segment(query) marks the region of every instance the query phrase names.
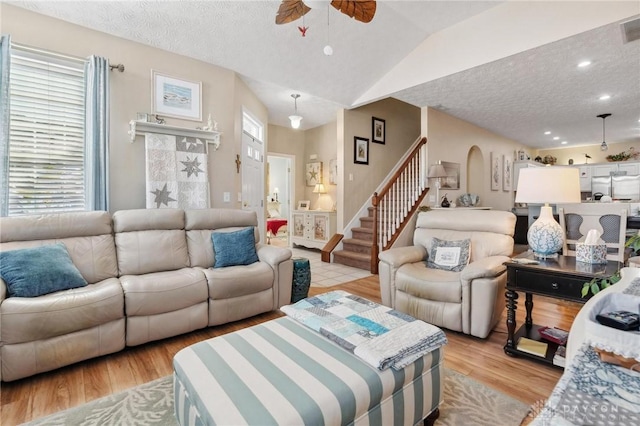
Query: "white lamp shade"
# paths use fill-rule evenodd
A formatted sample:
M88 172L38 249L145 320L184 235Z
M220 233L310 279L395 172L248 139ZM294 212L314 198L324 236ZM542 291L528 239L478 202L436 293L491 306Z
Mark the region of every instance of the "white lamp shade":
M546 167L533 167L521 169L518 176L518 182L515 202L522 203L547 203L551 204L564 203L581 203L579 175L577 168L562 167L554 166L548 166Z
M288 117L290 119L292 128L297 129L300 127L303 117L302 117L298 115L292 115Z
M430 167L428 175L429 178L435 178L446 177L448 176L445 169L443 165L439 164L435 164Z
M319 184L316 184L312 192L315 193L322 194L326 193L326 190L323 184L321 183L317 183Z

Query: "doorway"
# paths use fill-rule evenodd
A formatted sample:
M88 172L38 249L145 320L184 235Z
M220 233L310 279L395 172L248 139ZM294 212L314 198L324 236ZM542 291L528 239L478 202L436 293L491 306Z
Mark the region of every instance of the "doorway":
M243 111L242 156L241 154L242 182L242 209L256 212L261 242L266 242L265 233L265 229L264 180L264 145L263 140L264 130L264 126L251 116L247 111Z
M269 153L267 156L267 177L266 194L265 198L267 201L267 235L272 245L290 247L290 233L289 233L291 217L293 194L293 189L292 174L294 158L293 156L283 154Z

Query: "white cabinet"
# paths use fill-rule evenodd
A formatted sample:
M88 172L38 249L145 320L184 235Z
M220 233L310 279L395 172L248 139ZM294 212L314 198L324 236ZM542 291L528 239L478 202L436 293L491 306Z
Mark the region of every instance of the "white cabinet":
M578 169L579 173L580 187L581 192L591 192L591 173L592 173L590 165L581 165L579 166L572 166Z
M517 192L517 187L518 183L519 173L522 168L533 167L538 167L543 166L542 164L537 162L531 161L515 161L513 164L513 190Z
M293 229L291 235L291 240L293 244L301 245L306 247L322 249L329 240L336 232L336 213L332 211L325 211L321 210L307 211L296 210L292 214Z
M640 174L640 164L638 163L634 163L622 162L617 164L618 166L618 171L621 172L626 172L627 175L636 175Z
M591 166L591 173L592 177L599 176L610 176L612 172L618 172L618 164L611 163L609 164L595 164Z

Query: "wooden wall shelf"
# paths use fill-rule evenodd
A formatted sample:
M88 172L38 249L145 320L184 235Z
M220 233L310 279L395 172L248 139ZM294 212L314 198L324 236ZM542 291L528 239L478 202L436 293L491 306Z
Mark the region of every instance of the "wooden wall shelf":
M128 132L131 143L133 143L137 135L143 135L146 133L156 133L187 137L193 137L206 140L209 143L213 145L214 150L218 150L220 143L220 137L222 133L217 131L209 131L155 123L132 120L129 123L130 129Z

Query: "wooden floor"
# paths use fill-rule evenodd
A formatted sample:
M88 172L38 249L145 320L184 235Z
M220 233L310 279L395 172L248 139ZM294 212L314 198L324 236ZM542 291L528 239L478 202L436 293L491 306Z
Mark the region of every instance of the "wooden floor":
M180 336L127 349L120 352L14 382L2 383L0 389L1 412L0 425L15 425L84 403L167 375L172 374L172 358L181 349L194 343L278 317L279 313L274 312L231 324L205 329ZM561 370L526 359L514 358L505 355L503 349L506 339L506 312L501 321L487 339L478 339L447 330L449 342L445 350L445 362L446 366L530 405L547 397L561 375ZM542 297L534 297L533 317L536 323L559 327L568 330L581 304L558 301ZM309 294L313 295L335 289L342 289L380 303L378 276L373 276L329 288L312 288ZM518 326L524 321L524 307L520 305L517 314Z

